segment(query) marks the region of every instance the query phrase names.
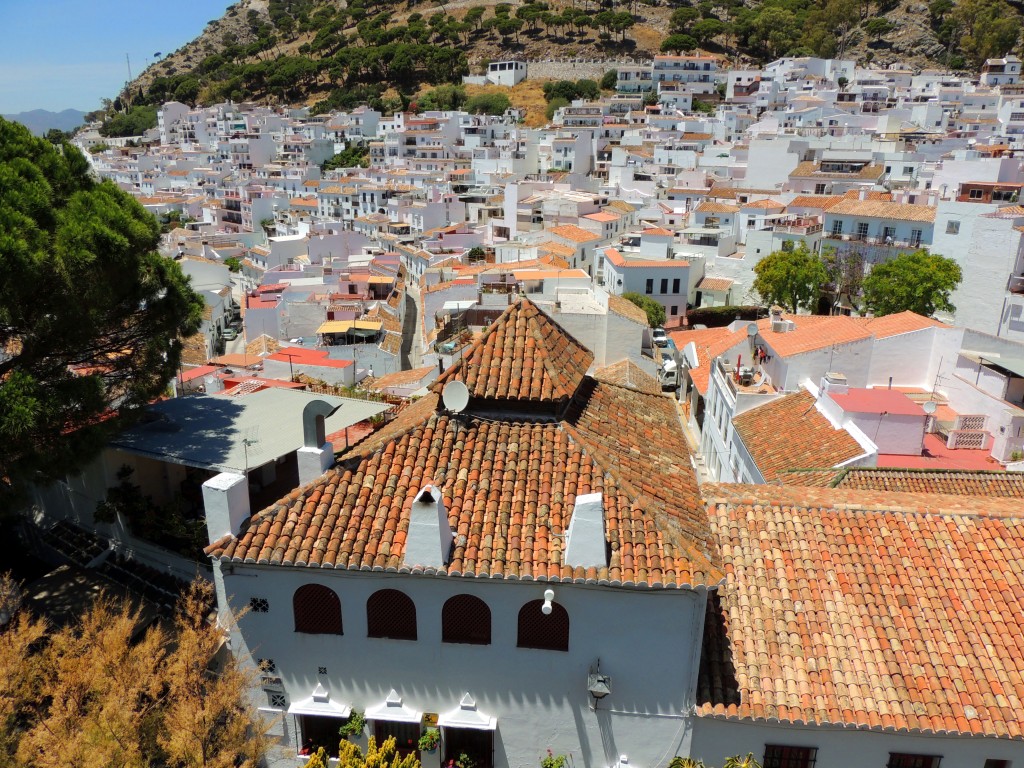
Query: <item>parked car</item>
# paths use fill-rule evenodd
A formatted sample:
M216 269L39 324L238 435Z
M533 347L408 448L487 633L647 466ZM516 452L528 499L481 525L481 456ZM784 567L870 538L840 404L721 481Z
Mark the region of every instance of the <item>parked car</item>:
M660 347L664 347L667 346L669 339L665 329L661 327L653 328L652 335L654 344Z
M238 336L238 330L233 327L227 327L223 332L222 336L225 341L230 341L235 340Z

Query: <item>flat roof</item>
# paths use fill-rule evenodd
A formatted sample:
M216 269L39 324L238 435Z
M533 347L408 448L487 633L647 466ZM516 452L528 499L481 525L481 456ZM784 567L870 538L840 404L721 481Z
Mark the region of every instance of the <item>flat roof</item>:
M390 406L378 402L313 394L309 392L280 388L269 388L239 397L197 395L161 401L147 409L156 418L133 426L111 441L111 447L164 462L218 471L243 473L293 452L303 445L302 413L307 403L322 400L340 408L326 420L326 434L341 430L385 411Z
M924 417L926 413L921 406L913 401L902 392L895 390L850 388L847 393L828 392L829 397L847 412L901 415L911 415Z

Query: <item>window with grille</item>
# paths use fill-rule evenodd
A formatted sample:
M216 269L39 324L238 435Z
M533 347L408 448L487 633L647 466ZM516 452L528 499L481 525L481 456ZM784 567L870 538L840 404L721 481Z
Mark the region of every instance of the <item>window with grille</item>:
M779 745L766 745L762 768L814 768L816 760L816 748Z
M462 594L454 596L445 602L442 611L442 641L446 643L456 643L486 645L491 644L491 614L487 604L479 598L471 595Z
M268 692L268 700L269 706L275 709L287 709L286 695L282 693L278 693Z
M337 594L330 589L321 585L305 585L296 590L293 597L293 605L295 628L296 632L315 634L343 634L341 607Z
M552 603L552 612L548 616L542 612L543 600L535 600L525 604L519 611L517 643L517 647L549 650L568 651L569 641L569 619L567 611L560 605Z
M269 601L265 598L252 597L250 600L250 610L255 613L267 613L269 610Z
M904 753L890 753L889 761L886 768L939 768L941 756L934 756Z
M416 615L415 605L412 600L402 592L394 589L384 589L376 592L366 601L368 637L410 640L417 640Z
M261 672L273 674L277 672L277 668L274 659L270 658L257 658L257 665Z

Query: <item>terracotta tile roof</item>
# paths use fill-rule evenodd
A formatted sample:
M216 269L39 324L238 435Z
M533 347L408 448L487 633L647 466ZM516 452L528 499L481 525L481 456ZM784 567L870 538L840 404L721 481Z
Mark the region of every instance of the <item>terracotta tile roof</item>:
M227 536L207 548L211 556L235 562L363 570L421 572L403 563L410 505L417 491L429 482L440 488L455 538L448 562L440 571L450 576L478 576L665 588L717 584L723 575L672 399L647 395L588 379L568 420L561 422L479 419L468 413L454 419L437 409L439 397L433 393L406 408L395 420L354 447L324 476L253 516L237 537ZM576 494L602 492L610 557L606 566L574 569L563 562L562 549Z
M775 482L782 485L802 487L833 487L847 470L843 469L827 468L829 469L800 469L788 470L779 474Z
M789 208L813 208L826 210L844 199L842 196L820 196L816 195L810 196L796 196L788 205Z
M771 331L771 318L759 320L758 324L760 336L775 354L786 357L820 349L834 345L850 343L867 339L873 335L861 321L845 316L829 316L791 315L787 313L783 317L794 322L795 329L783 332Z
M389 387L401 387L419 383L435 370L435 366L432 365L416 369L400 371L387 374L377 378L367 387L376 390L382 390Z
M762 209L781 210L786 206L777 200L769 199L763 199L754 202L746 203L741 205L741 208L745 210L750 209Z
M855 199L844 199L830 208L829 213L861 216L871 218L921 222L934 222L936 212L936 208L930 206L870 200L866 201Z
M510 307L475 341L464 352L460 364L449 369L438 379L433 388L438 392L451 380L462 380L468 388L471 398L499 401L527 401L547 403L567 403L577 390L594 358L592 353L563 330L527 299L521 299Z
M703 291L727 291L732 287L734 280L730 278L716 277L710 276L706 276L701 279L696 288Z
M848 190L842 197L845 199L860 199L861 194L865 195L866 200L871 201L892 201L893 197L890 192L874 191Z
M689 370L691 381L701 395L706 395L709 383L711 362L742 342L748 350L748 338L745 328L735 331L730 331L727 326L700 330L672 332L668 334L681 352L687 344L693 342L697 351L698 367Z
M884 172L883 166L870 164L863 167L856 173L833 172L821 171L819 164L812 161L806 161L798 164L790 174L791 178L819 177L824 178L875 180L881 177Z
M899 313L873 318L860 319L871 334L877 338L886 338L907 333L933 328L948 328L949 326L935 319L919 315L911 311L905 311Z
M1024 736L1020 714L1024 693L1024 571L1019 556L1024 540L1020 501L909 494L878 495L862 491L764 486L704 486L711 522L723 551L728 581L709 602L698 684L699 716L850 726L880 730L1018 738Z
M661 236L674 236L674 231L659 227L651 227L642 230L642 235Z
M737 213L740 209L738 206L726 203L722 203L713 201L705 201L696 207L695 212L700 213Z
M594 233L571 224L567 224L550 228L546 230L547 233L581 244L598 241L603 239Z
M780 479L785 485L809 485L870 491L1014 498L1024 498L1024 473L1017 473L997 471L957 471L852 467L838 471L834 469L822 470L796 471L784 474ZM830 478L825 482L826 474Z
M630 359L625 359L613 364L597 369L594 373L594 378L599 381L624 387L648 394L661 395L663 391L660 382L655 378L647 373Z
M846 430L837 430L815 407L815 399L809 392L801 391L780 398L745 412L733 419L733 425L766 482L773 482L781 472L793 469L838 465L863 454L864 450Z
M644 326L648 326L648 319L646 313L635 304L628 300L614 294L609 294L608 299L608 310Z

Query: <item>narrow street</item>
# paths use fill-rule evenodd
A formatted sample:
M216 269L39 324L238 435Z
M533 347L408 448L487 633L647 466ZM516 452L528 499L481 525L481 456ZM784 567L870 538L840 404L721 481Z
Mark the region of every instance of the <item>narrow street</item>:
M412 370L422 366L422 353L420 336L418 332L420 312L420 297L418 285L410 282L407 287L405 299L405 313L403 327L403 337L401 353L402 370Z

